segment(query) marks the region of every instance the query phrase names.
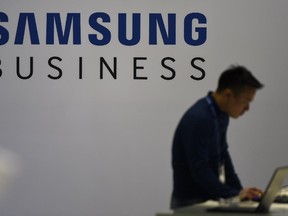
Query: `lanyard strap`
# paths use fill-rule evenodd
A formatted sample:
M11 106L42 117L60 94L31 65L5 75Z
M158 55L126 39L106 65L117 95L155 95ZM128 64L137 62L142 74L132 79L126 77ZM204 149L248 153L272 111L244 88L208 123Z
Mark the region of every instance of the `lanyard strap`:
M209 94L206 98L206 101L209 106L210 109L213 115L214 119L215 132L216 138L216 142L219 149L221 145L221 143L220 137L221 133L219 123L217 116L216 110L214 105L213 104L212 100L209 96Z
M206 98L206 101L209 106L210 110L211 110L214 117L215 118L217 119L217 116L215 108L211 99L208 95Z

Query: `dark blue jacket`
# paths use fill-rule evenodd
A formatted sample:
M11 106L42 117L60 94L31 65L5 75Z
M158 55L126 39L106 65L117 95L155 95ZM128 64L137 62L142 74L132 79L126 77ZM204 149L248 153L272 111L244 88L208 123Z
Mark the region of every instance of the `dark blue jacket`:
M220 110L212 97L210 92L207 97L201 99L194 104L183 116L178 125L174 136L172 150L173 185L172 197L181 200L202 199L206 200L210 199L225 198L236 196L242 188L240 181L234 170L233 164L229 153L226 138L226 134L229 121L229 116ZM222 163L225 167L225 175L226 181L224 185L219 179L219 168ZM211 102L210 106L207 99Z

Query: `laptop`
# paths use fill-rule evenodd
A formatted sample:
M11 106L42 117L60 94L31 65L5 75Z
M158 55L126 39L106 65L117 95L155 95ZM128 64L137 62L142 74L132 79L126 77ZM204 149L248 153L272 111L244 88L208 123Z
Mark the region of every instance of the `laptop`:
M245 205L245 202L241 203L241 202L236 205L226 206L220 206L206 209L208 210L206 211L213 212L225 212L229 213L233 212L240 213L268 213L271 205L274 201L277 195L280 191L282 187L282 185L288 173L288 166L284 166L286 167L280 167L276 168L264 193L258 205L251 206L247 205L247 202Z

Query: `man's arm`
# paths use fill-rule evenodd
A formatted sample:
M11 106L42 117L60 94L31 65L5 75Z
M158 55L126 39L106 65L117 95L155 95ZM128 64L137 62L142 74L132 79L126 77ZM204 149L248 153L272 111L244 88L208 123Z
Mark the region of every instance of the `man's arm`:
M224 154L224 158L225 174L225 183L230 186L238 190L242 190L243 188L243 187L239 178L235 171L233 163L229 152L228 149L227 149Z
M220 198L218 197L226 198L235 196L239 194L238 188L234 188L228 185L221 183L218 176L214 173L209 165L210 151L209 151L211 139L209 138L214 130L214 125L209 122L195 116L192 118L191 116L184 124L184 128L185 128L182 132L184 146L190 169L191 175L194 180L198 184L205 194L212 198Z

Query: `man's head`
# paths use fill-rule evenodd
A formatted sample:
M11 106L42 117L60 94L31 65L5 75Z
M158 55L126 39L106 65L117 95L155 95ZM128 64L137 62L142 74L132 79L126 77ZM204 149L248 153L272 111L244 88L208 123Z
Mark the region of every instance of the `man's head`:
M263 86L252 74L249 70L242 66L233 66L228 69L224 71L221 75L219 79L218 86L216 90L216 94L218 98L218 103L221 109L225 112L231 117L236 118L248 111L250 103L254 98L257 89L261 89Z

